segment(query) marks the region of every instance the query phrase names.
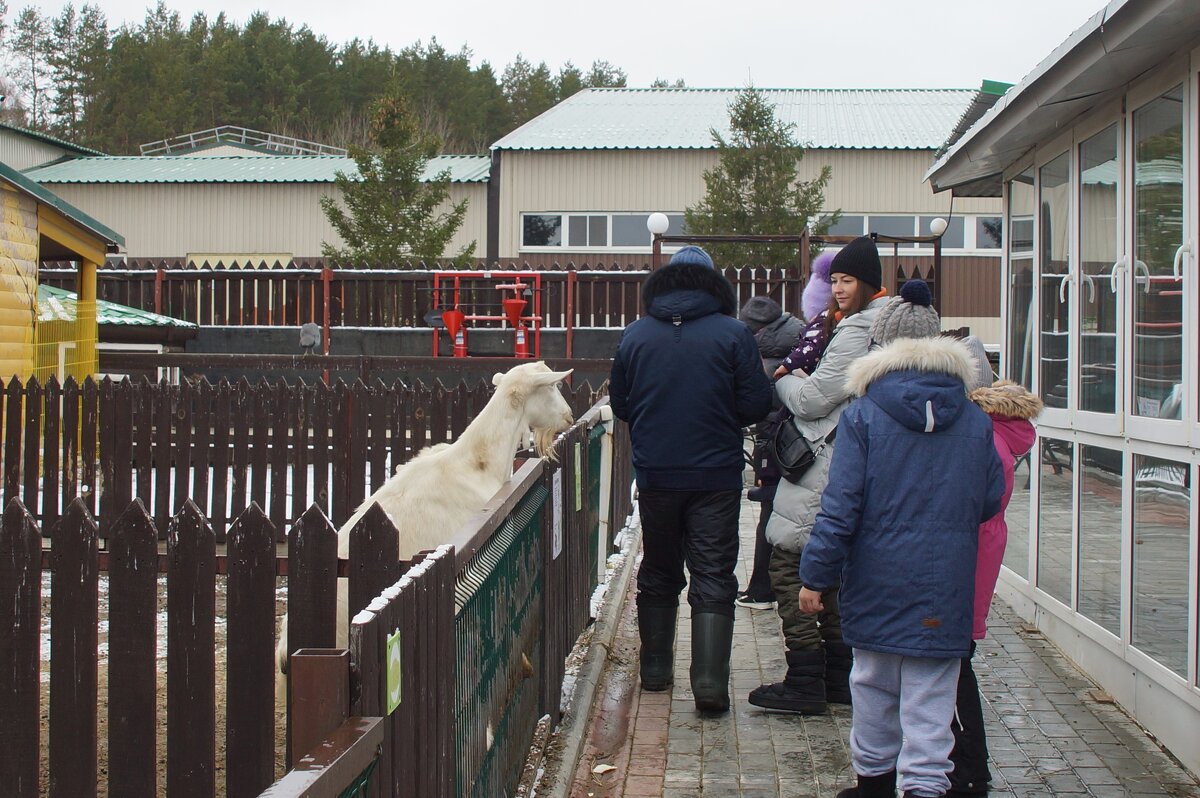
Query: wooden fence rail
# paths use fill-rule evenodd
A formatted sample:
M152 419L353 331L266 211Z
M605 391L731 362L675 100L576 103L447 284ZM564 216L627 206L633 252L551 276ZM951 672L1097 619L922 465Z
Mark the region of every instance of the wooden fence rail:
M298 326L305 323L325 324L325 299L329 300L329 327L427 327L426 315L433 307L433 273L429 271L345 269L105 269L97 272L97 298L204 325ZM545 271L541 275L543 326L554 328L622 328L641 316L641 289L648 271ZM794 270L742 267L723 270L735 289L739 306L753 295L770 295L786 309L798 314L804 279ZM501 315L498 280L462 279L460 305L469 312ZM72 291L78 274L72 269L41 269L39 281ZM479 321L471 326L500 327L499 321Z
M44 387L32 378L26 385L12 379L0 399L0 478L5 502L19 497L47 534L77 494L97 519L102 540L119 513L135 496L147 507L164 537L169 520L190 498L211 525L218 542L224 542L232 516L255 501L280 533L313 504L339 525L400 466L425 446L455 439L490 398L494 386L482 381L454 386L372 382L322 384L222 382L151 383L147 381L58 382L52 377ZM563 389L576 417L593 404L599 394L586 382Z

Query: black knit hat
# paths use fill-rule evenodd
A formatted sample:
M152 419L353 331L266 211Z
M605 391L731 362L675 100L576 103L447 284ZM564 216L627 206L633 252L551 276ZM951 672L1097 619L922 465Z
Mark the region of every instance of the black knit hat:
M876 243L870 236L861 236L852 241L837 252L829 269L831 275L840 273L852 276L879 290L882 286L882 269Z

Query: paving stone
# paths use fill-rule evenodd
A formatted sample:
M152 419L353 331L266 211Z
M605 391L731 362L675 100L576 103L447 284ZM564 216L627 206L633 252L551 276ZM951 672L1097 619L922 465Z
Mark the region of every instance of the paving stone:
M811 717L763 711L747 703L748 692L763 682L779 680L787 669L776 613L737 609L735 635L736 656L731 679L732 712L718 717L701 717L696 711L689 683L687 656L678 657L672 691L641 694L629 739L605 760L619 765L623 786L616 780L602 794L607 798L715 798L831 798L855 781L848 742L852 708L833 704L827 714ZM974 662L981 689L993 778L990 798L1200 798L1200 787L1114 704L1098 704L1090 697L1093 686L1041 633L1021 631L1025 625L1005 604L997 602L990 617L989 637L981 642ZM744 585L748 578L758 506L746 504L742 516L739 579ZM681 606L677 651L690 650L690 608ZM636 625L620 632L631 638L617 647L637 651ZM580 783L573 795L588 795Z

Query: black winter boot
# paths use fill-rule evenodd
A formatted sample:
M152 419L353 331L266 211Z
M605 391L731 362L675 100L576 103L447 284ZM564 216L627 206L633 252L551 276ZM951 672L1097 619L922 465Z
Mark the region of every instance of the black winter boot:
M842 790L838 793L837 798L895 798L895 793L898 773L894 770L878 776L865 776L857 774L857 786Z
M834 642L826 641L824 645L825 661L825 680L826 700L830 703L835 703L848 705L852 704L849 682L850 673L853 663L853 650L843 642Z
M676 631L677 607L646 606L638 605L638 626L641 643L640 656L640 673L643 690L655 692L665 691L670 688L673 678L674 644Z
M828 710L825 689L825 667L824 652L818 649L785 652L789 670L783 682L760 686L750 693L749 702L753 705L769 709L799 713L803 715L814 715L823 714Z
M950 759L954 767L948 775L951 785L948 796L976 796L988 794L991 775L987 764L988 752L981 701L976 677L972 667L971 655L962 659L958 684L955 716L951 722L954 744ZM972 655L976 645L972 643Z
M697 710L704 712L726 712L729 708L729 694L730 660L734 622L732 617L716 613L693 613L692 620L692 654L690 672L691 684Z

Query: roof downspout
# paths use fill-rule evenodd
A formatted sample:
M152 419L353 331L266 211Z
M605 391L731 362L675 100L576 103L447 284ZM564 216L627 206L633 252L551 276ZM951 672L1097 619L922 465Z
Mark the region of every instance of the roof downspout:
M501 175L501 150L493 149L491 155L491 166L488 180L487 197L486 230L486 247L485 256L488 264L493 264L499 261L500 201Z

